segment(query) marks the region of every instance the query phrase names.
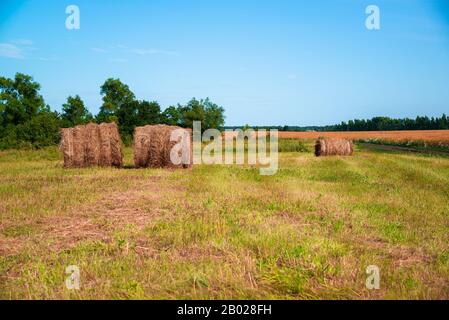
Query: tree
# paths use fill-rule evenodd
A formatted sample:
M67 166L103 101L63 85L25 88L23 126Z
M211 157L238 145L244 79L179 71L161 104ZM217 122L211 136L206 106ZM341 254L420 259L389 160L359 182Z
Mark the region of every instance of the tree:
M23 124L17 126L17 136L20 146L23 146L35 148L39 148L57 144L60 137L59 133L60 121L56 112L51 112L49 108L39 113L39 114Z
M40 85L30 76L19 73L17 73L14 79L0 77L0 149L10 148L33 147L41 147L56 144L59 139L59 134L60 120L58 114L50 111L50 107L46 105L43 98L39 93Z
M137 120L139 103L136 99L122 104L115 113L119 127L120 133L127 135L132 135L133 131L137 124Z
M129 109L131 104L136 105L132 103L135 102L135 97L127 85L123 83L118 79L109 78L105 82L101 87L101 91L100 92L103 97L103 103L97 116L97 122L117 122L120 124L120 115L128 117L130 115L125 115L124 109Z
M15 78L11 79L0 77L0 109L1 115L0 124L4 125L11 124L16 125L22 123L31 119L39 113L45 106L44 100L39 93L40 85L34 81L32 77L21 73L16 73Z
M160 105L155 101L149 102L144 100L144 101L139 102L137 113L137 125L141 126L151 124L157 124L161 123L162 118Z
M205 112L203 104L198 100L194 98L192 98L187 104L185 107L178 107L180 111L181 115L181 121L180 121L182 126L188 128L192 128L193 126L193 122L195 121L199 121L204 125L205 116Z
M449 129L449 119L444 113L441 118L439 120L439 129Z
M180 125L180 117L181 119L180 109L174 106L170 106L163 111L161 115L161 122L168 125Z
M210 98L205 98L207 99L203 101L203 103L205 110L205 116L204 125L206 129L213 128L217 129L221 129L224 125L225 120L224 113L224 108L217 105L217 104L213 103L208 99Z
M224 109L221 107L211 102L208 98L199 100L193 98L184 106L178 105L177 111L180 117L178 122L181 126L191 128L193 127L193 121L200 121L202 125L202 130L206 130L212 128L220 129L224 124Z
M84 103L80 97L77 94L75 97L69 96L67 99L67 103L63 104L61 118L63 127L70 127L82 124L85 124L93 120L92 114L85 108Z

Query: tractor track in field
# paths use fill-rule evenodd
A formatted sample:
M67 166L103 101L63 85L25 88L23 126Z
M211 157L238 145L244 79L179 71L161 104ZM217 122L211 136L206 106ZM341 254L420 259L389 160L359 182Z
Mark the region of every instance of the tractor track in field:
M436 150L426 150L408 147L397 146L391 145L380 144L360 142L359 141L358 145L371 149L387 151L391 151L406 152L414 153L433 154L438 155L449 156L449 150L448 152Z

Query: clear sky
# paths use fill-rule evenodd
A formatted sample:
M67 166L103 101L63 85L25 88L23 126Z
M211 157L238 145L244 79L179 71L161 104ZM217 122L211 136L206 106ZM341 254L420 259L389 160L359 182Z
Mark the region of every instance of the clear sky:
M43 97L53 109L60 110L67 96L79 94L94 114L101 106L100 85L109 77L119 78L129 86L139 99L157 100L163 108L179 103L184 103L193 97L210 99L226 108L226 125L325 125L355 118L368 118L381 115L394 117L439 116L444 112L449 113L449 6L446 0L167 0L108 0L38 1L0 0L0 75L11 77L17 72L30 74L41 84ZM373 3L380 8L381 30L367 30L365 8ZM66 6L76 4L80 10L80 30L69 30L65 28Z

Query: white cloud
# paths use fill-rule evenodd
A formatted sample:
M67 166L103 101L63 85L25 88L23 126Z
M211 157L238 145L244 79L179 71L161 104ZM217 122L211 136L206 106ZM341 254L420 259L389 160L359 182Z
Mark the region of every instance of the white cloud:
M32 46L34 44L32 40L26 39L17 39L10 42L18 45L28 46Z
M112 58L108 60L110 61L108 62L117 63L123 63L128 61L126 59L118 58Z
M108 51L102 48L94 47L90 49L93 51L99 53L105 53Z
M3 57L15 59L23 59L32 60L47 61L51 61L62 60L54 55L50 56L40 56L38 49L32 46L34 44L33 41L25 39L20 39L18 40L14 40L7 43L0 43L0 57Z
M11 58L16 59L24 59L24 52L22 49L15 45L8 43L0 43L0 56L3 57Z
M135 54L142 55L151 55L155 54L166 55L170 55L174 56L179 54L176 52L163 50L155 49L134 49L132 50Z
M41 61L61 61L62 59L54 55L50 57L42 57L30 58L33 59Z

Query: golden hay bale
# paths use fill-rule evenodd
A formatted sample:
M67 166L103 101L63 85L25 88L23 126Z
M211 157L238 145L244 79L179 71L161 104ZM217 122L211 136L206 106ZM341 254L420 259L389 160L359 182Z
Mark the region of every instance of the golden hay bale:
M84 129L85 139L85 162L88 164L99 164L100 158L100 136L97 124L89 123L91 124L86 125Z
M99 166L110 166L121 167L123 164L123 159L122 144L117 125L114 123L103 123L98 126L99 136L99 143L100 155Z
M349 140L341 139L321 138L316 141L315 148L315 154L317 157L322 156L331 156L336 155L349 156L353 154L353 142Z
M147 125L147 126L135 128L134 135L134 159L135 167L139 168L144 167L159 168L163 167L176 168L186 168L191 166L192 162L192 135L190 129L184 129L176 126L160 125ZM187 144L183 144L187 152L183 152L181 148L178 151L178 155L183 157L182 162L183 163L177 164L172 163L170 154L174 146L180 143L184 138ZM172 132L178 129L183 129L185 136L177 139L177 141L170 141Z
M72 160L71 162L73 167L82 167L86 166L85 158L86 158L85 154L86 154L85 140L86 140L85 136L85 132L84 128L78 126L78 127L73 128L72 135L73 149Z
M144 136L145 134L145 127L136 127L134 131L134 159L135 167L145 167L146 163L146 155L144 150L146 149L145 144L147 140Z
M63 153L64 157L64 167L68 168L73 167L104 166L110 166L121 167L123 164L122 144L116 123L104 124L95 124L91 123L86 125L81 125L71 128L67 128L61 129L61 138L60 149Z
M69 129L63 128L65 129L61 129L61 133L60 150L62 151L64 160L64 166L66 167L70 167L72 166L73 154L73 129Z

